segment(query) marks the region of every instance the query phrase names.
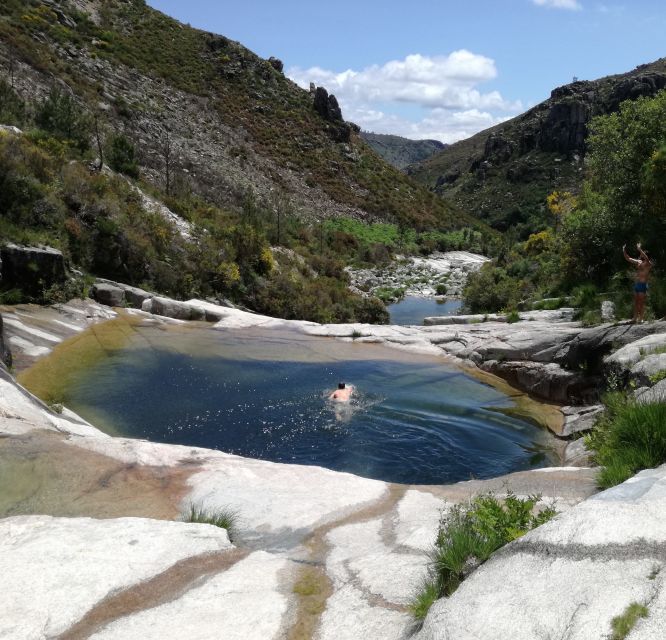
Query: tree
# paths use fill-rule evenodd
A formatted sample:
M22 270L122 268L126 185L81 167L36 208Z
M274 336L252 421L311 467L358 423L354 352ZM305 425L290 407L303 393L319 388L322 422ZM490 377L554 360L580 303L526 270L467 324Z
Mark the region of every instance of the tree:
M173 159L173 145L169 130L165 128L160 144L160 153L161 153L164 165L165 177L165 190L167 195L171 195L171 179Z
M35 122L38 127L56 137L72 143L82 152L88 150L90 143L90 119L73 97L57 88L53 88L45 99L38 104L35 115Z
M0 124L22 126L25 121L25 104L16 93L10 84L3 79L0 79Z
M108 163L114 170L134 178L139 178L139 167L136 156L136 150L134 144L125 136L121 134L116 134L111 139L108 146Z
M648 252L662 262L666 255L666 217L659 194L664 192L664 157L661 150L666 143L666 90L653 97L622 102L618 112L592 120L588 156L589 176L576 209L565 219L563 231L578 274L602 282L624 266L621 250L622 245L642 241Z

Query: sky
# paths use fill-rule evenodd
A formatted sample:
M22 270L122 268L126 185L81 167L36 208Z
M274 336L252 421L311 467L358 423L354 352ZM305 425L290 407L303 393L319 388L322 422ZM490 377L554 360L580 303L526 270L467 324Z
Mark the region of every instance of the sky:
M363 130L452 143L516 115L548 97L552 89L577 79L592 79L623 72L666 55L666 2L662 0L339 0L324 2L313 0L186 0L148 0L148 4L190 25L227 36L266 58L274 56L284 61L286 75L306 89L312 81L336 95L346 120L356 122Z

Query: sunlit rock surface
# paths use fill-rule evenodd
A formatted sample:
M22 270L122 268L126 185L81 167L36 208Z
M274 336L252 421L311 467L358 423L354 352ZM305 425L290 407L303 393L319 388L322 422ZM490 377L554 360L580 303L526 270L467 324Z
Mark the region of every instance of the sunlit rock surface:
M295 637L387 639L406 637L413 625L405 607L425 571L426 551L435 539L440 511L481 491L539 493L564 509L595 492L590 469L560 469L518 473L502 478L437 487L399 486L318 468L245 459L221 452L105 436L71 413L55 414L5 376L0 378L0 468L11 467L13 450L29 461L32 448L44 441L35 463L51 452L67 459L70 450L72 484L31 483L30 498L2 504L6 519L0 519L0 570L5 590L0 609L0 638L32 639L89 637L101 639L179 638L186 628L189 637L207 640L224 630L224 637L262 640ZM238 510L239 516L232 546L225 531L207 525L121 516L134 514L172 513L174 518L191 503ZM84 517L20 516L38 498L44 514L81 515L81 481L90 495L85 501ZM22 477L0 474L0 482L20 483ZM23 464L20 473L31 475L38 467Z
M666 465L658 469L644 471L621 485L590 498L500 551L470 577L450 598L441 600L433 606L418 640L469 640L481 638L485 640L536 640L554 638L593 640L612 637L611 621L634 602L648 606L648 619L641 619L628 637L643 640L662 638L666 622L664 576L663 569L666 562Z
M216 451L109 437L66 409L58 415L19 387L4 370L0 375L0 493L11 496L0 501L0 573L4 588L0 611L0 638L32 639L89 637L101 639L180 638L185 628L191 638L223 637L264 640L270 638L403 639L414 630L406 606L423 575L442 512L480 492L538 494L561 513L557 519L503 550L471 576L451 598L436 603L419 636L420 640L443 638L608 638L612 619L634 601L647 603L651 615L638 623L630 638L658 638L666 622L662 567L666 560L666 468L644 472L621 486L594 497L594 471L586 468L551 468L447 486L400 486L314 467L286 465L246 459ZM361 336L401 349L454 356L469 363L472 353L511 353L548 364L548 354L562 351L572 341L582 350L604 343L600 331L585 342L577 325L536 320L514 323L485 323L464 327L378 327L367 325L321 325L268 318L199 301L188 301L200 318L220 314L216 328L259 326L291 329L348 340ZM57 310L3 309L6 341L12 341L20 361L33 348L53 349L60 341L115 313L106 307L88 302L67 304ZM190 503L238 510L237 531L230 544L226 532L209 526L175 521ZM128 312L148 322L183 322L135 310ZM647 328L620 328L628 345ZM43 473L54 468L71 476L65 481ZM568 416L584 418L595 410L572 409ZM8 488L25 483L14 499ZM43 515L27 516L36 504ZM15 337L30 343L24 352Z

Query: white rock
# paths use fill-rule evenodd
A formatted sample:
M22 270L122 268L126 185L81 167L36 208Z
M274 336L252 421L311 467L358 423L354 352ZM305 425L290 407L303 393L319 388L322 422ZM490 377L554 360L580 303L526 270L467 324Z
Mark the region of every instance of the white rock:
M397 544L425 553L429 552L432 548L437 534L441 512L446 510L450 506L448 502L425 491L409 490L398 504L398 522L396 526L396 540Z
M411 554L406 552L397 553L383 541L381 534L383 522L379 519L339 527L330 532L327 537L327 541L332 547L326 562L327 572L337 588L351 582L370 596L377 596L390 603L406 605L417 589L425 575L428 558L425 553L419 552ZM398 581L395 576L401 576Z
M608 364L618 364L626 368L630 368L637 363L644 357L656 350L662 347L666 347L666 333L656 333L645 337L626 345L605 358L604 361Z
M148 610L120 619L91 636L91 640L126 640L130 639L155 640L181 640L186 636L188 640L210 640L217 637L227 640L269 639L282 637L279 633L288 609L289 597L280 591L281 583L280 574L288 569L290 562L286 559L263 552L255 552L226 571L210 577L200 586L191 589L175 600Z
M409 636L408 630L412 622L410 616L406 613L386 609L382 607L373 605L372 601L361 591L351 584L347 584L335 592L327 601L326 609L323 614L316 640L406 640Z
M211 526L131 518L108 520L95 520L87 518L53 518L46 516L22 516L0 520L0 573L2 577L3 593L0 599L0 638L43 640L62 634L97 603L116 590L126 588L161 573L180 560L207 552L232 549L225 530Z

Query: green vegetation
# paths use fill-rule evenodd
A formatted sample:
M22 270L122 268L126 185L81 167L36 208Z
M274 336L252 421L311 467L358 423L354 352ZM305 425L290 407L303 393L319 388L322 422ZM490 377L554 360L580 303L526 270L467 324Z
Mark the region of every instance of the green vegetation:
M26 109L23 101L13 90L9 83L3 79L0 79L0 124L22 127L26 119Z
M107 160L110 167L116 171L133 178L139 178L139 168L134 145L126 136L117 134L113 136L108 144Z
M498 549L551 519L557 513L550 507L535 513L535 508L541 496L532 496L523 500L510 492L503 501L492 494L484 494L476 497L467 505L456 505L442 517L434 551L432 552L428 578L424 582L410 604L410 611L417 620L423 620L433 602L439 598L451 595L471 572L490 557Z
M514 310L512 311L511 311L506 315L506 319L507 323L514 323L520 321L520 316L518 312Z
M208 509L199 504L190 504L183 516L184 522L209 524L226 530L230 540L236 537L239 517L238 511L228 508Z
M378 220L391 220L419 229L454 229L462 225L483 228L477 221L452 207L377 156L354 131L347 131L340 144L340 127L321 118L313 108L311 98L271 65L234 41L183 25L150 7L142 0L110 0L101 4L99 25L68 3L61 7L77 26L60 19L57 11L34 0L2 2L0 10L0 35L17 57L43 72L65 81L82 101L95 105L102 88L74 62L59 54L55 47L79 49L83 55L117 64L121 63L150 77L161 78L171 86L194 95L213 98L219 117L224 124L244 130L254 151L282 166L287 165L337 202L362 209ZM118 118L128 117L132 109L121 101L114 105Z
M604 399L606 411L591 433L586 436L586 445L595 452L595 462L602 466L597 478L600 488L608 488L623 482L642 469L657 467L666 461L666 403L643 404L630 399L621 392L616 391L606 395Z
M666 237L666 217L664 211L666 188L666 90L653 97L624 102L617 113L593 119L590 128L587 178L578 197L563 191L551 193L543 204L549 213L550 226L530 235L524 241L516 242L514 232L508 234L506 246L499 252L495 261L487 264L469 279L464 295L468 309L473 312L487 312L510 308L539 298L573 295L573 305L581 309L579 318L589 325L599 322L600 293L615 304L618 317L630 315L632 302L630 269L622 257L622 245L627 244L630 254L638 241L655 261L648 298L648 317L663 317L666 313L666 281L660 267L666 258L666 248L660 238Z
M181 237L170 222L155 211L147 209L137 188L122 177L89 171L88 164L93 154L79 138L85 118L67 96L54 92L40 104L43 128L33 129L21 136L0 132L0 236L21 244L46 244L62 250L68 262L84 272L153 290L178 298L218 296L229 298L269 315L326 322L346 321L387 322L389 313L377 298L364 298L350 293L344 267L356 249L345 250L334 238L288 215L282 220L280 244L287 250L274 257L269 245L276 235L276 220L270 206L247 195L241 211L231 212L214 207L191 192L177 193L166 199L171 208L192 223L195 242ZM129 176L139 175L133 144L122 135L112 135L109 141L108 163ZM85 293L69 282L63 291L47 291L35 302L51 302ZM4 303L15 303L27 299L19 290L0 291ZM148 186L138 182L138 186L151 192ZM164 195L152 189L157 197Z
M467 250L481 252L494 250L494 244L478 230L468 227L453 231L418 231L400 224L390 223L365 223L349 217L325 221L324 230L331 243L340 250L348 252L355 263L360 264L368 263L373 264L388 262L395 252L427 255L435 251Z
M613 634L610 640L625 640L640 618L646 618L649 612L647 607L636 602L632 602L621 615L612 619L611 624Z

